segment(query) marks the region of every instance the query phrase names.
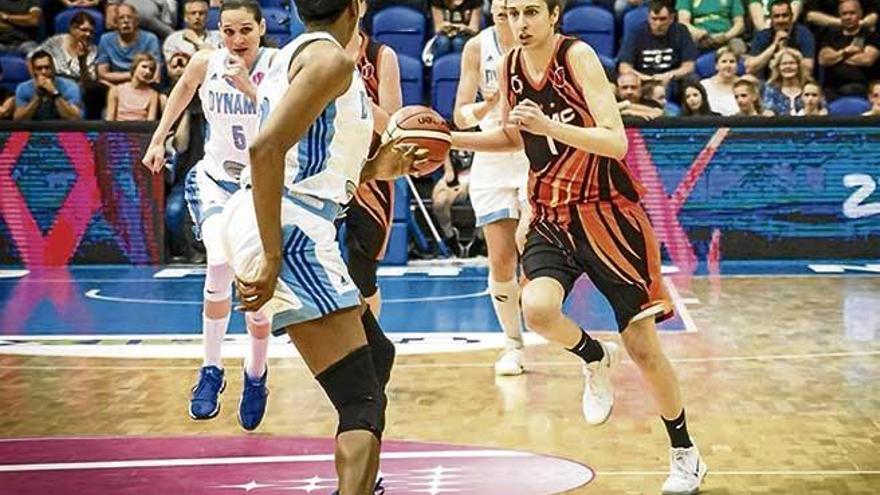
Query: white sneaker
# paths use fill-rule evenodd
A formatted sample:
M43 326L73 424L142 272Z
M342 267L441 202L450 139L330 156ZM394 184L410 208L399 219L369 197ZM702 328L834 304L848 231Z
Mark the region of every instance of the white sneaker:
M689 448L670 448L670 474L662 486L662 495L691 495L699 492L701 483L707 473L707 467L701 458L699 451L695 445Z
M524 367L522 363L523 357L522 349L507 349L496 362L494 366L496 375L501 376L514 376L522 374L524 371Z
M600 342L605 353L601 360L584 365L585 385L582 402L583 414L587 422L592 425L600 425L607 421L611 413L614 400L613 387L611 381L611 370L619 361L619 345L613 342Z

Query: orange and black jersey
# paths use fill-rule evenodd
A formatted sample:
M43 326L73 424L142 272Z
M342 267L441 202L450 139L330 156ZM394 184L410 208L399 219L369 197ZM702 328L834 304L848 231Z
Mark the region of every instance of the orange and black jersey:
M357 62L357 68L365 84L367 93L372 102L379 105L379 91L380 57L381 51L385 45L377 42L364 33L361 33L361 42Z
M577 204L624 200L638 202L644 188L631 175L624 161L591 153L541 135L520 131L530 164L529 183L529 197L535 220L543 219L567 225L570 220L569 208ZM533 82L524 67L522 48L515 48L506 59L507 97L510 109L527 100L534 102L553 120L580 127L595 127L595 122L581 86L575 78L567 61L567 53L578 40L569 37L557 36L554 55L541 80Z

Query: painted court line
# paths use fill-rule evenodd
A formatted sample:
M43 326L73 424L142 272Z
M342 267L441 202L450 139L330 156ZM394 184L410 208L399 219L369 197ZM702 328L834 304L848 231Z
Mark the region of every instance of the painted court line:
M759 361L788 361L811 360L822 358L840 358L880 356L880 349L869 351L857 351L795 354L759 355L751 356L725 356L682 358L670 358L670 362L683 364L696 363ZM62 366L58 365L37 366L25 365L21 366L11 365L0 365L0 369L25 370L193 370L194 366L172 365L165 366L109 365ZM454 368L491 368L492 362L480 362L434 363L403 363L395 364L395 369L402 368L419 369ZM572 361L525 361L530 368L543 367L569 367L577 365ZM273 368L283 368L287 369L306 368L302 361L298 360L294 363L288 362L272 364ZM632 361L624 359L623 363L632 364Z
M863 471L857 470L765 470L719 471L710 469L709 474L710 477L722 476L788 476L792 477L835 476L845 476L880 475L880 470L867 470ZM668 476L670 471L596 471L596 476Z
M86 298L108 302L131 303L138 304L178 305L197 306L202 306L204 301L191 301L169 300L142 298L132 298L111 296L107 296L100 294L101 290L96 288L85 291L84 295ZM481 291L471 293L435 296L431 296L402 299L384 299L383 303L393 304L398 303L439 302L477 298L490 295L487 288Z
M195 458L157 459L110 461L70 462L22 464L12 464L0 465L0 472L20 472L78 470L118 469L200 466L233 465L306 462L323 462L334 461L334 454L313 454L308 455L246 457ZM389 452L381 454L381 458L386 460L401 459L423 459L502 458L529 457L538 455L524 452L501 450L455 450L449 451Z
M675 310L684 324L686 333L695 333L699 331L686 305L686 301L681 296L677 288L671 279L667 277L663 277L664 284L666 287L672 300Z

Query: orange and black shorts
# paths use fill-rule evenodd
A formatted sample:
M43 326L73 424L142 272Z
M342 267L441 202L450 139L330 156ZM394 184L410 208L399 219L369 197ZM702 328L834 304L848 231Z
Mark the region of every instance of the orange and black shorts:
M394 181L369 181L360 186L345 215L346 235L345 242L348 253L347 263L349 273L364 297L371 297L377 290L376 274L379 262L384 256L393 220L394 192Z
M651 316L659 322L672 316L672 305L662 281L660 249L647 215L639 204L625 201L585 203L569 206L570 221L565 225L540 219L533 220L522 257L524 275L531 281L544 276L552 278L561 283L567 298L580 275L586 274L612 306L618 326L621 332L632 322Z

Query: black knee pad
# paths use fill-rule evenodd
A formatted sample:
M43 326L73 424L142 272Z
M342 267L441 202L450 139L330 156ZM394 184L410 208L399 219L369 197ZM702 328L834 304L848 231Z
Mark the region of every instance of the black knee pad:
M380 440L384 429L386 400L377 380L370 346L363 346L349 354L316 376L338 413L339 419L337 435L347 431L358 430L368 430Z
M361 317L368 343L372 350L372 357L377 379L383 388L388 383L396 354L395 347L391 341L384 333L376 320L368 306Z

